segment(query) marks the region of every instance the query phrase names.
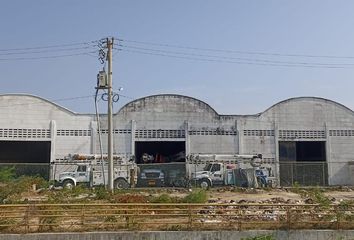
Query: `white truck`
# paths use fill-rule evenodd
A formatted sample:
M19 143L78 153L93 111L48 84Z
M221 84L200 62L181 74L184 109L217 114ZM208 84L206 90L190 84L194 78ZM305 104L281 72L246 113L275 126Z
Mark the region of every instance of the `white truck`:
M208 188L212 186L222 185L252 186L254 187L267 186L269 173L265 168L261 168L262 155L260 154L243 155L221 154L190 154L187 158L189 163L195 165L202 164L206 164L202 171L191 171L191 179L193 183L202 188Z
M90 187L104 185L108 182L108 165L106 160L101 161L97 155L84 155L76 154L74 155L70 155L63 161L55 162L53 167L55 175L54 179L62 186L65 188L72 188L80 184L86 185ZM117 189L126 189L130 187L134 187L136 185L137 181L138 168L133 159L126 156L114 156L114 166L113 170L114 188Z

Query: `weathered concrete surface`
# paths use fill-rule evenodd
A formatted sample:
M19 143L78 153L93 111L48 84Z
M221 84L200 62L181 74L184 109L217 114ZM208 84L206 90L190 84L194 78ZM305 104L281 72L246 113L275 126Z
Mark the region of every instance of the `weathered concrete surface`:
M246 239L251 237L270 236L278 240L354 240L354 230L339 231L329 230L307 230L285 231L256 230L254 231L180 231L172 232L174 231L164 232L101 232L79 233L49 233L27 234L4 234L0 235L0 240L18 240L22 239L31 240L44 240L48 239L55 240L223 240L234 239L232 240Z
M294 142L299 141L318 141L326 143L326 161L328 165L328 185L354 185L354 157L354 112L345 106L330 100L313 97L302 97L289 99L278 103L259 114L247 115L220 115L206 103L197 99L185 96L168 94L160 94L135 100L127 104L116 113L113 120L114 132L114 152L135 155L135 141L180 141L185 142L186 153L241 154L261 153L265 162L263 166L272 170L276 183L280 181L279 156L279 142L286 141ZM96 117L92 114L78 114L40 97L23 94L0 95L0 141L46 141L51 143L51 161L63 158L69 154L76 153L94 154L99 153L100 145L98 136ZM107 131L107 116L101 115L101 129ZM107 152L107 137L102 137L103 152ZM52 178L58 176L52 171Z

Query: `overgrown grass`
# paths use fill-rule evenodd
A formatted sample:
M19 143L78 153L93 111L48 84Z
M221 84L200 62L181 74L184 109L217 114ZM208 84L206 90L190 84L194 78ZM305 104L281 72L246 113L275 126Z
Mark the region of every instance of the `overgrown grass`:
M178 202L178 199L172 197L168 194L164 193L158 196L154 197L151 198L150 202L155 203L174 203Z
M208 195L206 191L204 190L196 189L198 190L194 190L182 199L182 202L185 203L203 203L207 202L208 198Z
M6 183L11 181L15 179L15 168L14 166L12 167L0 167L0 182Z
M295 182L291 191L298 194L303 198L311 199L312 200L314 204L318 204L322 206L323 207L327 207L331 204L331 200L324 194L325 190L325 189L318 187L305 188L301 188L299 184L296 182Z
M51 203L84 203L89 201L93 199L94 198L94 194L93 190L83 186L79 185L71 189L66 189L51 191L47 191L46 193L48 197L48 202Z
M46 188L49 186L49 182L42 178L37 176L22 176L9 182L4 182L5 186L0 188L0 203L9 203L16 202L20 200L20 197L17 196L21 194L21 193L26 192L31 190L33 185L35 184L37 188Z

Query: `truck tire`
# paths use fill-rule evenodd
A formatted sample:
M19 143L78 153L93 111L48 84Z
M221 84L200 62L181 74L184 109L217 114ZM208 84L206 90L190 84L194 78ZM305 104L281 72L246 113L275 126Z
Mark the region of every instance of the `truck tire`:
M265 179L261 177L257 177L257 181L260 188L262 188L267 187L267 183Z
M75 185L73 181L68 179L69 180L64 180L62 185L64 189L72 189L76 186Z
M130 186L128 182L124 179L122 178L118 178L120 179L116 179L114 183L114 188L117 189L128 189Z
M204 179L199 180L198 182L198 186L202 188L203 189L209 189L211 187L211 183L210 183L209 179L204 178Z

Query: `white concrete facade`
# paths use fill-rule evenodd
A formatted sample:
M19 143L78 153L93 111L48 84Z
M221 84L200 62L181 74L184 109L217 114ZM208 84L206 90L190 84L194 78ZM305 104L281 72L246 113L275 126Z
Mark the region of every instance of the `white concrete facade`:
M134 154L134 141L185 141L186 147L186 154L195 153L231 154L235 153L244 154L261 153L265 161L273 170L277 178L279 175L277 164L279 160L278 141L323 141L326 145L326 159L328 166L328 184L333 185L354 185L353 169L350 163L354 161L354 112L345 106L330 100L320 98L308 97L293 98L278 103L261 113L252 115L220 115L207 104L199 100L186 96L165 94L150 96L132 101L120 109L114 116L114 153L121 153ZM51 161L62 158L70 153L99 153L99 146L95 116L91 114L78 114L39 97L22 94L0 95L0 141L51 141ZM106 116L101 116L101 127L107 134ZM106 153L106 134L102 134L103 148Z

